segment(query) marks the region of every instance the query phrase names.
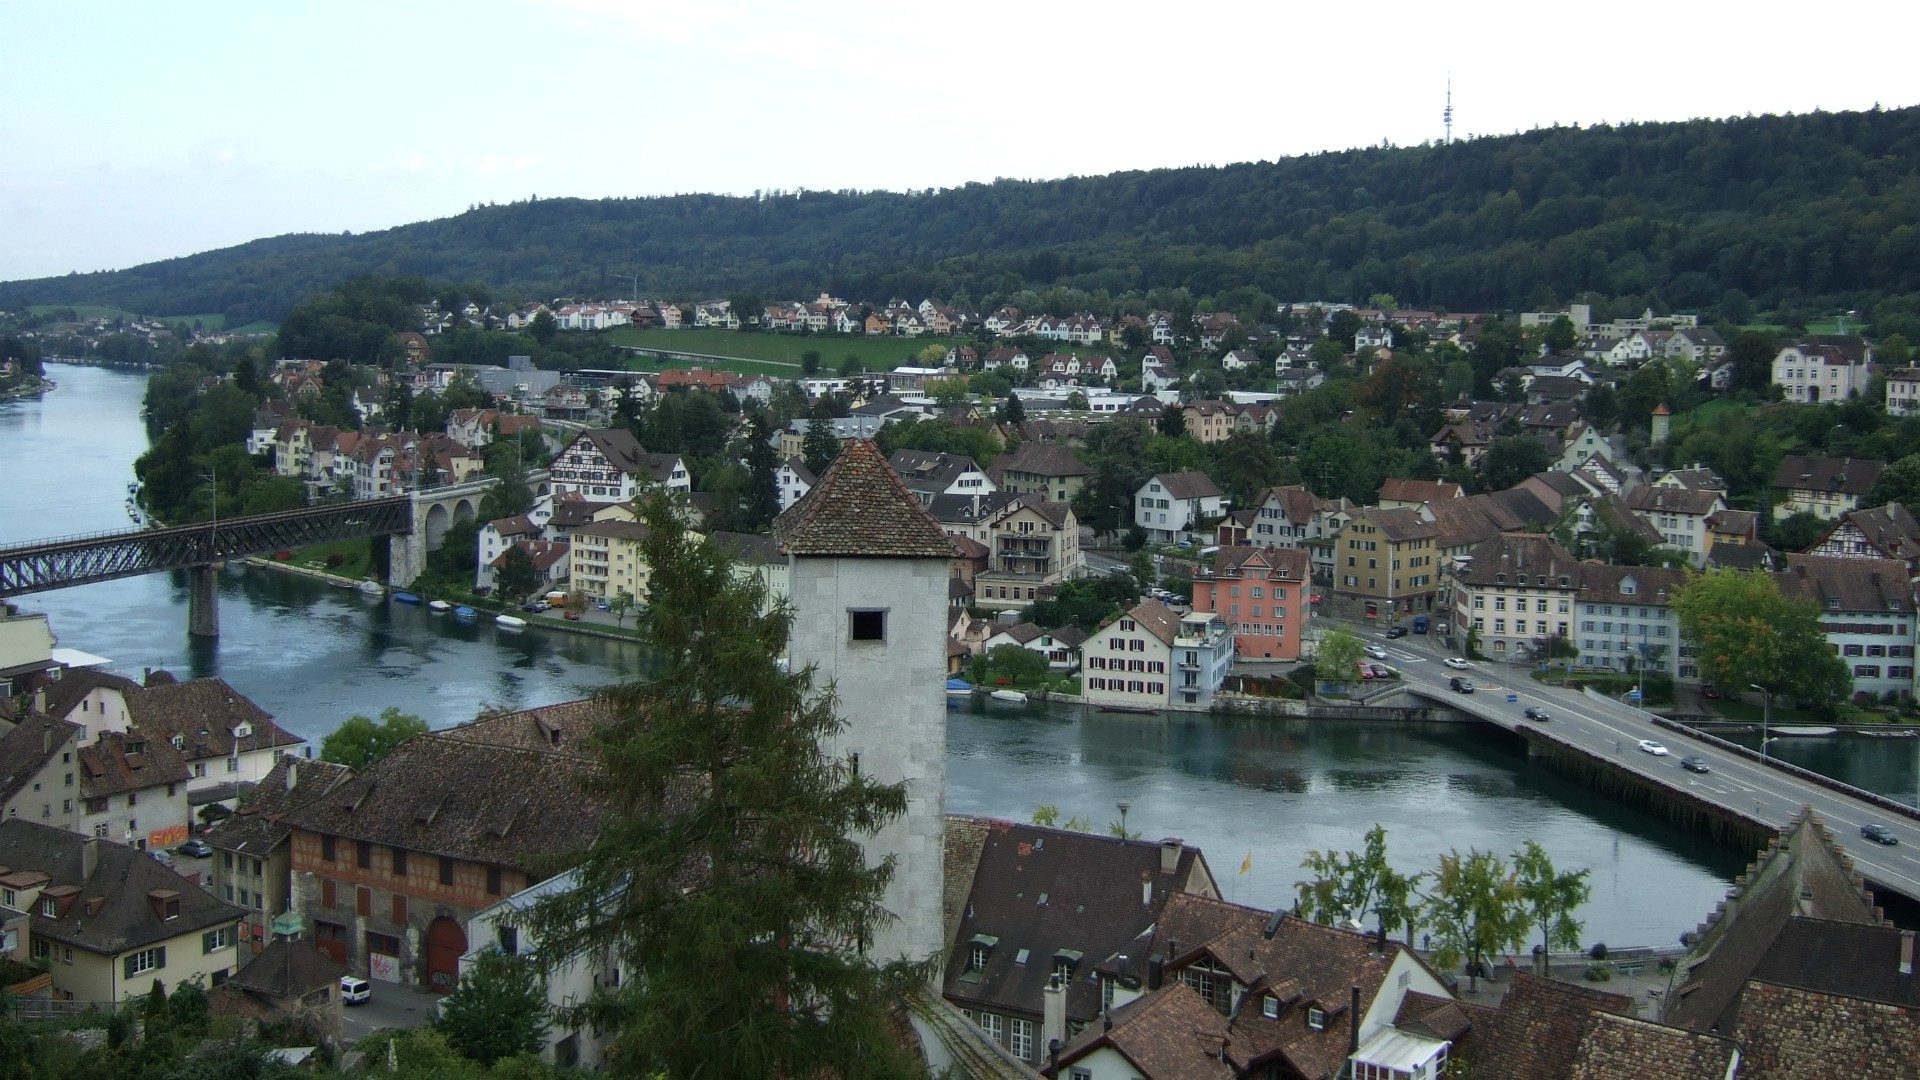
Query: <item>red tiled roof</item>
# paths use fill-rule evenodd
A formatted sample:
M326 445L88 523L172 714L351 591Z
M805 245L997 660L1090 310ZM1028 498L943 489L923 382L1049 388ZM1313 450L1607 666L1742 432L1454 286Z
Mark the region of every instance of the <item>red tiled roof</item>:
M915 498L872 440L858 439L849 441L818 483L775 521L775 532L787 554L802 556L953 559L959 552L930 512Z

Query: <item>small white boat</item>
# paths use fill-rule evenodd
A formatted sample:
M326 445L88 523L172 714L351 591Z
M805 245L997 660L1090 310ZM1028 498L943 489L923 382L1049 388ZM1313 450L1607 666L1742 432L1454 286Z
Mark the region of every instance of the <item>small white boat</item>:
M436 599L428 602L427 607L431 610L437 612L444 612L450 610L451 606L447 601Z
M526 620L512 615L503 614L496 616L495 623L503 629L521 629L527 626Z
M1019 691L1007 689L997 689L988 694L991 700L1005 704L1024 706L1028 701L1027 695Z
M385 587L378 582L368 579L358 583L356 587L361 593L369 595L382 595L385 591Z

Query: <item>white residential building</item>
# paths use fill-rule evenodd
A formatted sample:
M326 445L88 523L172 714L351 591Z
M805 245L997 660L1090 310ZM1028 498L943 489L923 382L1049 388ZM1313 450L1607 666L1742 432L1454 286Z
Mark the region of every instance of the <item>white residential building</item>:
M519 927L527 912L543 899L572 891L577 885L574 870L531 886L494 904L473 913L465 931L471 947L459 960L459 972L464 978L488 951L527 957L538 951L539 941ZM623 974L616 949L581 951L549 964L541 981L549 1007L556 1012L586 1003L600 987L620 986ZM540 1058L562 1068L599 1068L613 1033L599 1031L589 1025L574 1027L552 1022L543 1035Z
M1158 600L1146 600L1097 629L1081 646L1083 695L1088 704L1126 709L1155 710L1167 708L1172 677L1174 645L1180 626L1179 615Z
M1846 400L1866 391L1872 372L1872 349L1858 338L1831 335L1801 340L1783 347L1773 362L1773 382L1781 386L1787 402L1810 404Z
M1138 490L1135 499L1135 524L1147 532L1150 539L1161 542L1194 541L1194 529L1202 522L1220 518L1226 511L1226 502L1220 490L1204 472L1194 470L1185 472L1157 474Z

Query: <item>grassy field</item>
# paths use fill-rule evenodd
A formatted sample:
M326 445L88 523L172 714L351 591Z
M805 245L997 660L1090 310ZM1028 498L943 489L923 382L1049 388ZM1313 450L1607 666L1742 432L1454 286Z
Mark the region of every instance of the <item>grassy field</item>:
M225 315L209 313L197 315L181 315L147 316L171 324L181 322L209 331L229 330L241 334L269 334L277 332L278 324L263 320L256 320L237 327L225 327ZM30 313L42 314L71 309L79 320L119 318L130 321L144 316L140 314L104 305L34 305L27 308Z
M289 562L293 565L311 569L323 569L332 574L357 580L370 576L372 545L365 539L351 539L314 545L296 550ZM338 559L332 566L326 565L329 557L338 555Z
M752 373L798 375L803 353L810 350L820 352L823 371L830 372L851 356L871 370L889 370L897 365L914 363L915 355L932 343L951 346L968 343L970 339L954 338L833 337L741 332L702 328L673 330L624 327L607 332L608 340L615 344L678 350L756 362L762 366L752 367L728 365L729 369Z
M1865 320L1857 318L1849 320L1845 331L1841 328L1837 319L1827 319L1812 321L1807 324L1807 333L1817 335L1827 335L1843 333L1860 334ZM1765 332L1780 335L1786 333L1786 327L1781 324L1765 324L1756 323L1740 325L1739 329Z

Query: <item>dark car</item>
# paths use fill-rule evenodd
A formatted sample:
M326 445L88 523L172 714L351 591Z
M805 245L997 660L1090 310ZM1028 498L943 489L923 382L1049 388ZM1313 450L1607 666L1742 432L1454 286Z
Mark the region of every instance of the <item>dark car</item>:
M177 846L174 850L176 854L199 858L210 857L214 850L205 840L194 838L186 841Z
M1468 694L1475 692L1475 687L1471 681L1457 677L1449 679L1449 687L1451 690L1459 693Z
M1862 836L1883 845L1891 846L1898 844L1898 838L1887 826L1876 823L1871 823L1862 826L1860 830Z
M1385 637L1391 639L1400 638L1406 636L1409 632L1407 628L1403 626L1394 626L1385 631Z
M1539 722L1548 722L1551 718L1545 710L1534 707L1529 707L1524 710L1524 715L1527 719Z
M1704 775L1710 771L1707 761L1702 757L1690 755L1683 757L1680 761L1680 766L1687 771Z
M1714 700L1720 699L1722 695L1718 690L1710 686L1702 686L1700 690L1700 696L1705 699Z

